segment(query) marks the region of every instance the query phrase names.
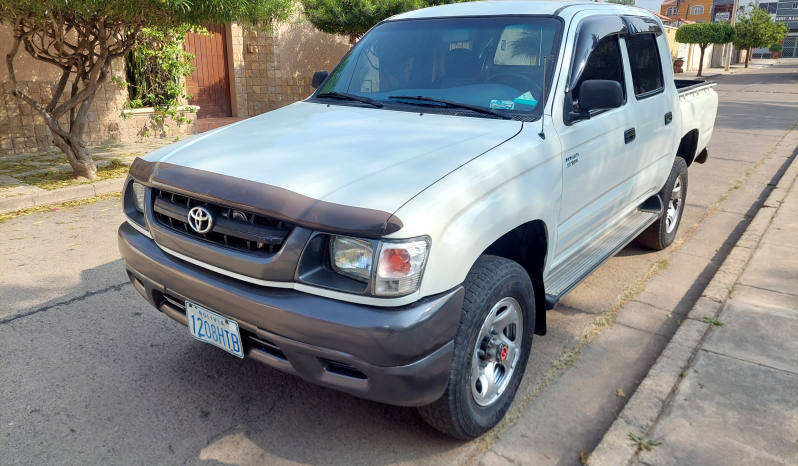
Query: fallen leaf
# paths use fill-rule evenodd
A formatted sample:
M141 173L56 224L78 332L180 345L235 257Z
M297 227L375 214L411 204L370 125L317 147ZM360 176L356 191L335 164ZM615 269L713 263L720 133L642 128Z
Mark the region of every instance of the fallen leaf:
M590 455L588 453L587 455L584 449L583 449L580 454L580 463L584 465L585 464L587 464L588 459Z
M621 388L617 388L616 391L616 396L619 397L627 397Z

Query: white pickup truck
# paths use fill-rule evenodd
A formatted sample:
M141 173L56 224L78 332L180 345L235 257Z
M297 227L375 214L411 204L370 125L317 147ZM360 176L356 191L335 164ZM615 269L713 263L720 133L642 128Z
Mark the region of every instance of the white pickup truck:
M453 4L410 12L383 21L362 38L331 73L316 72L317 91L305 101L161 148L133 164L123 194L126 221L119 229L119 247L132 284L158 310L188 327L192 336L242 358L248 357L311 382L384 403L418 407L423 418L438 429L461 440L480 436L505 415L527 366L533 336L546 334L546 312L601 264L634 239L657 250L673 242L686 198L689 165L705 161L719 101L710 83L674 81L669 49L660 21L644 9L611 4L516 1Z

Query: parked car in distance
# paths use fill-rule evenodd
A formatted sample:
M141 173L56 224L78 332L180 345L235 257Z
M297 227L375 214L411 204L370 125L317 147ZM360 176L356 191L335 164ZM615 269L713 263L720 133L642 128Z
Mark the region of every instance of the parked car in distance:
M634 239L655 250L673 243L687 196L689 165L706 159L719 99L709 83L674 80L671 58L660 21L644 9L605 3L522 2L472 2L413 11L384 20L361 39L331 73L317 72L315 93L307 100L164 147L133 163L123 195L126 222L119 227L119 247L131 282L155 308L188 327L192 336L239 357L248 357L321 385L380 402L415 407L432 426L458 439L475 438L494 426L507 412L526 369L533 337L546 334L546 312L604 262Z

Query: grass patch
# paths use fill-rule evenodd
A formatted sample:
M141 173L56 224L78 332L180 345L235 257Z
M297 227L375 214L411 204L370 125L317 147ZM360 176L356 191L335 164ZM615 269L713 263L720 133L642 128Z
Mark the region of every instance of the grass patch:
M18 217L39 213L50 212L64 208L69 208L92 204L101 201L112 199L121 199L121 193L112 193L108 194L86 198L55 204L31 207L6 214L0 215L0 224L1 224Z
M12 176L15 174L22 173L38 169L40 167L31 163L15 161L16 162L8 162L0 163L0 174Z
M644 436L638 436L630 432L628 435L629 439L632 441L631 445L636 447L638 451L644 450L651 451L653 447L658 446L662 444L661 442L657 442Z
M92 182L87 180L77 180L73 172L61 171L52 171L22 176L16 178L25 183L48 191L77 184L84 184ZM97 179L92 181L99 181L123 177L128 173L129 167L117 159L112 159L108 164L97 168Z
M704 318L703 316L703 321L706 323L712 324L713 326L717 326L721 327L725 325L725 324L713 318L705 316Z

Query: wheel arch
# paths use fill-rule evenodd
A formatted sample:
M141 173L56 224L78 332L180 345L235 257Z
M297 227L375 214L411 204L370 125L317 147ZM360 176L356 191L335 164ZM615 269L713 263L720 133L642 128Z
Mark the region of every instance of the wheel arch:
M532 220L518 226L501 236L485 249L482 254L487 254L502 257L520 264L528 273L532 282L535 295L535 307L536 311L534 332L538 335L546 335L546 315L545 290L543 278L548 250L548 244L549 240L547 226L543 220Z
M681 139L679 146L677 150L676 156L684 159L688 167L692 164L696 157L699 140L699 129L692 129L686 133Z

